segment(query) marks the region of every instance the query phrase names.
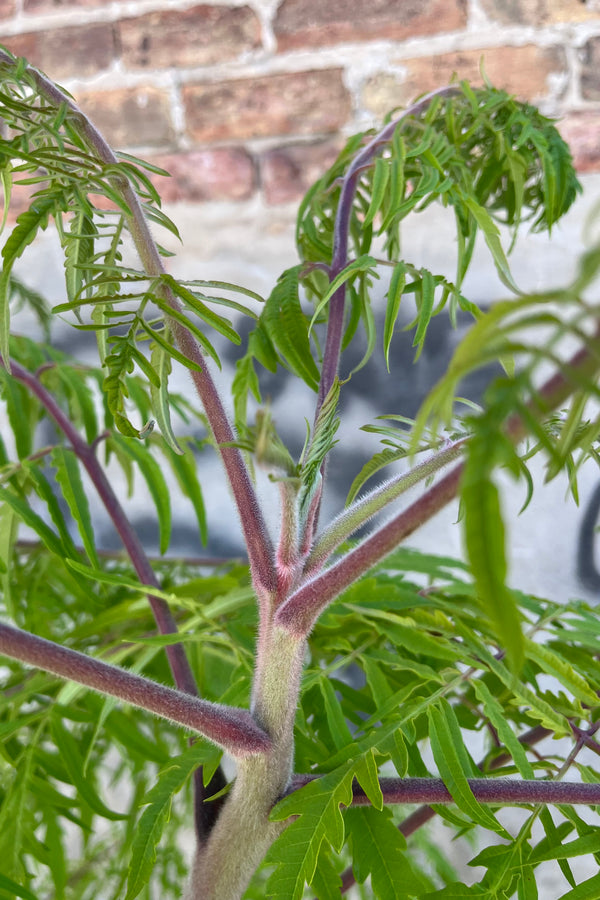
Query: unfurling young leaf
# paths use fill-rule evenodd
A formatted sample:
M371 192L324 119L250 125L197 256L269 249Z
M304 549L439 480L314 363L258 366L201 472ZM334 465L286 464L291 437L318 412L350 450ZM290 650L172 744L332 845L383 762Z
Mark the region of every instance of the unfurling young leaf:
M320 472L323 462L335 443L335 436L339 426L339 419L337 415L340 390L340 381L336 378L322 405L314 427L314 431L308 442L300 462L300 470L301 488L299 496L299 505L301 521L305 521L312 500L318 488L320 477Z

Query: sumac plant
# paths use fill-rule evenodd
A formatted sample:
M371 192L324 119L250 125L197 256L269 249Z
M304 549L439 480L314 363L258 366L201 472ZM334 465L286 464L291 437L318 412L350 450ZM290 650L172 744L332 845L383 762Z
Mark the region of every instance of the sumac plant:
M582 877L571 858L600 859L600 741L600 622L594 609L579 600L547 600L508 588L498 472L505 469L530 492L529 459L542 453L549 479L565 471L576 494L578 465L596 452L600 359L600 312L593 302L600 250L587 251L572 282L543 293L522 293L512 279L506 253L521 224L548 232L580 191L568 149L547 117L489 85L477 90L462 82L427 95L376 131L355 135L301 203L297 221L298 265L284 271L267 299L227 282L176 279L152 230L175 227L161 210L151 166L111 148L70 97L29 64L1 51L1 175L7 207L15 185L28 185L29 204L5 239L0 290L2 420L0 518L2 696L0 700L0 895L4 898L192 898L202 900L357 896L383 898L537 897L537 869L550 860L562 899L600 897L600 873ZM404 310L411 310L416 365L433 315L469 313L474 322L413 422L398 408L369 426L385 443L354 479L346 507L329 523L319 516L348 372L345 353L355 340L388 360ZM168 558L174 493L197 520L199 543L206 540L202 461L217 453L242 526L247 561ZM455 280L402 259L400 232L403 220L436 202L456 223ZM305 447L298 458L284 444L261 390L261 371L294 377L315 398L314 419L299 426ZM467 562L422 554L402 546L411 533L458 497ZM52 224L64 258L64 294L51 304L28 288L24 263L37 234ZM478 235L512 297L482 312L462 292ZM453 835L478 834L480 880L467 886L423 826L437 815ZM159 525L160 557L149 559L121 500L141 480ZM96 337L98 365L78 361L51 344L53 316ZM233 323L250 316L226 405L212 377L224 340L242 343ZM495 361L498 365L480 406L457 402L464 376ZM9 310L27 303L40 319L44 341L10 330ZM124 551L112 555L96 543L99 516L109 516ZM278 521L266 521L256 481L260 469L264 491L279 492ZM186 396L168 391L174 366L190 372ZM398 459L391 478L373 488L369 479ZM384 315L375 316L377 279Z

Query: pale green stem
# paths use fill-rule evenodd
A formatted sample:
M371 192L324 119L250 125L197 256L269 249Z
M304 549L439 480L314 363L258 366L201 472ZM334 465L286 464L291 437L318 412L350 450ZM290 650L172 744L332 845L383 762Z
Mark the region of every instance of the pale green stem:
M278 586L277 595L277 601L285 599L289 594L290 589L297 577L300 564L300 557L298 547L298 484L286 479L279 482L279 487L281 502L281 527L276 558Z
M467 439L461 439L440 451L408 472L397 475L355 502L338 516L317 539L311 551L305 566L304 572L307 577L321 569L333 552L351 535L408 490L427 478L434 475L444 466L458 458Z
M265 652L257 663L252 705L253 719L269 736L273 743L272 749L259 759L239 760L236 780L206 844L197 851L186 900L239 900L266 852L284 828L286 823L269 823L269 815L273 806L284 794L290 781L293 765L293 729L306 641L294 637L282 629L272 627L265 636Z

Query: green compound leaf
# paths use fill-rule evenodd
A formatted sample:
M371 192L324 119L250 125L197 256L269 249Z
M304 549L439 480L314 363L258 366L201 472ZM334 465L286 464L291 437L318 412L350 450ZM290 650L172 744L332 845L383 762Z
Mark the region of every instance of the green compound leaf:
M39 900L30 890L18 884L11 879L1 874L0 875L0 892L6 891L7 897L15 897L22 898L22 900Z
M69 775L81 798L93 812L107 819L116 821L128 818L124 815L113 811L104 804L98 795L95 785L89 776L85 776L85 759L80 750L81 745L68 728L64 727L58 716L54 716L51 723L52 734L56 745L60 750L60 755Z
M174 452L166 454L183 494L188 497L194 508L198 525L200 538L203 545L206 546L208 538L206 511L203 494L198 475L198 464L190 445L182 442L184 448L180 450L180 455Z
M38 496L45 502L50 516L60 536L66 555L73 558L78 558L78 553L70 533L63 510L56 494L49 480L42 472L39 465L28 461L23 463L23 467L28 473L33 487Z
M339 900L342 883L340 876L332 861L330 851L326 844L322 844L315 873L311 887L315 894L318 900Z
M535 848L529 858L529 863L536 864L543 861L551 860L566 859L584 855L600 853L600 831L597 830L587 835L565 843L538 851Z
M73 423L78 425L82 424L85 430L86 440L91 444L98 435L98 425L94 395L86 381L82 380L79 372L73 367L66 365L59 365L56 369L59 378L66 389L69 399L69 406Z
M340 750L352 742L352 736L347 723L344 717L340 703L336 695L330 679L324 678L319 681L319 686L323 695L328 726L336 749Z
M488 666L514 696L513 702L527 707L529 715L540 722L542 726L553 732L556 737L564 736L570 733L569 723L559 710L555 710L552 705L538 695L536 691L531 690L510 672L504 664L490 655L485 657Z
M176 454L182 455L183 451L177 441L172 428L168 390L168 379L172 369L171 360L171 355L165 351L164 347L154 341L151 345L151 366L157 372L159 379L159 386L150 381L150 393L153 413L155 417L162 435L169 448Z
M143 802L148 804L139 821L132 846L132 853L128 873L127 892L125 900L134 900L143 889L150 879L156 858L156 850L166 824L169 819L172 797L180 790L196 768L203 763L212 762L221 755L214 748L200 742L173 760L160 772L156 785L148 792Z
M533 767L527 758L526 752L523 746L508 723L506 714L502 706L490 692L486 684L477 678L473 683L474 690L483 704L484 711L497 732L499 740L509 751L521 776L525 779L533 779L535 775Z
M600 894L600 874L597 874L581 883L561 896L558 900L595 900Z
M260 321L268 339L281 355L285 362L296 375L303 379L308 386L317 392L319 380L319 371L313 358L310 345L308 321L301 308L299 297L299 275L301 267L297 266L283 273L266 302Z
M330 284L325 294L319 301L312 318L310 327L312 328L320 314L326 306L339 287L351 280L361 273L368 273L375 276L375 269L377 265L377 260L368 254L363 255L349 263L334 279Z
M500 241L500 232L489 213L472 198L464 195L464 203L483 233L487 246L491 253L500 278L506 286L517 294L521 293L512 276L508 262Z
M356 760L355 769L355 776L368 798L374 808L379 811L383 809L384 801L383 795L379 781L378 770L377 764L375 760L375 752L372 750L367 752Z
M492 410L473 420L477 431L469 443L467 459L463 476L461 496L464 509L464 529L466 546L480 600L494 625L500 647L505 650L510 664L514 671L518 673L524 658L524 641L521 624L514 597L506 587L507 566L505 548L505 534L498 489L492 479L491 475L494 463L498 461L506 444L499 433L502 426L497 413Z
M436 285L434 275L428 270L423 267L420 271L420 288L417 295L419 301L418 316L418 325L413 340L413 346L418 347L420 352L423 346L427 330L434 310L435 292Z
M170 542L171 530L171 515L170 494L160 467L149 450L142 442L132 439L126 439L114 434L111 438L122 450L125 454L132 458L137 465L146 483L153 500L157 512L160 532L160 551L163 555L167 550Z
M598 706L598 697L584 678L564 659L559 656L556 652L528 639L525 645L526 658L536 663L545 673L558 679L561 685L571 692L574 696L584 704L593 708Z
M406 840L393 823L387 810L381 811L372 808L360 809L352 808L345 813L344 818L352 853L352 866L357 881L362 885L370 874L373 897L389 900L404 900L408 897L420 897L431 887L431 883L416 868L406 851Z
M0 486L0 500L8 504L13 510L21 521L28 526L33 529L43 543L51 553L61 557L69 555L66 551L59 537L29 506L26 501L16 495L10 490Z
M78 462L73 451L58 446L52 452L51 456L53 464L56 469L56 480L61 488L62 494L78 527L81 538L90 563L96 567L100 567L95 546L95 538L90 513L88 499L81 478Z
M371 224L380 210L384 201L389 178L390 168L389 161L380 157L375 160L372 186L371 201L362 226L366 229Z
M64 259L67 293L70 302L76 301L84 287L88 274L87 267L94 262L94 240L98 235L92 218L85 209L80 209L74 214L69 232L63 232Z
M3 267L0 276L0 353L8 370L10 371L9 339L10 321L10 312L9 308L11 271L14 264L28 246L32 243L40 229L44 230L47 226L49 217L57 209L57 196L52 194L33 199L31 206L27 211L18 216L16 224L4 245L2 249Z
M440 699L437 704L429 707L427 711L430 726L429 733L433 755L440 774L456 805L476 823L501 835L510 841L511 837L490 811L476 800L467 781L473 774L473 766L465 749L459 725L454 711L447 701Z
M95 569L71 559L65 559L66 563L69 568L85 577L97 582L122 588L133 591L138 594L143 593L162 599L171 604L176 601L176 594L162 591L151 585L144 585L128 578L120 573L104 571L100 569Z
M287 900L299 900L303 897L305 883L312 883L322 842L327 841L337 853L341 850L344 840L344 823L339 805L350 806L352 799L352 783L354 776L354 763L349 764L316 780L278 803L271 813L271 820L282 821L293 815L299 816L286 829L269 851L268 860L278 865L267 883L267 896Z
M227 319L219 315L203 302L199 295L190 290L170 275L166 274L162 276L163 282L167 284L172 291L177 296L201 319L233 343L239 345L241 341L240 337ZM169 316L173 310L169 310L168 312Z
M393 271L388 290L383 336L384 355L388 372L390 371L389 358L390 347L404 289L406 282L406 273L407 269L404 262L399 261L396 265Z

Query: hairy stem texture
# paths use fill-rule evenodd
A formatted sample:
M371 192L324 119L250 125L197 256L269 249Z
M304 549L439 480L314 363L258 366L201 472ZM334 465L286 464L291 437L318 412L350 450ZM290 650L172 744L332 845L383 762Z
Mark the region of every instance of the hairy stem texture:
M236 780L207 842L196 853L187 900L239 900L252 876L268 849L284 828L284 824L269 822L270 811L287 789L293 766L293 729L305 644L281 629L271 628L264 635L264 654L259 656L253 692L252 711L255 720L269 735L273 745L265 755L239 761Z
M432 517L457 496L464 467L462 462L443 477L410 506L367 537L335 564L299 587L277 611L274 622L298 636L308 634L324 609L348 587L388 555L407 537ZM565 365L563 371L558 372L545 382L537 392L536 403L528 403L527 412L537 418L555 408L576 390L582 377L589 379L600 370L600 353L597 347L586 346L577 351ZM507 420L505 429L508 436L515 444L527 435L527 423L516 413Z
M161 716L200 734L234 755L241 758L255 754L263 754L272 749L272 740L256 723L247 710L223 706L188 695L117 667L8 625L0 624L0 653L118 699Z
M497 778L468 779L469 788L480 803L496 804L500 806L513 805L559 804L572 805L597 805L600 801L600 785L540 780L526 780L520 781ZM416 777L403 779L382 777L379 781L385 805L402 804L450 804L454 802L450 793L441 779ZM352 806L371 806L371 801L360 786L354 785ZM317 777L306 776L302 783L307 783ZM299 777L294 779L294 786L299 786Z

